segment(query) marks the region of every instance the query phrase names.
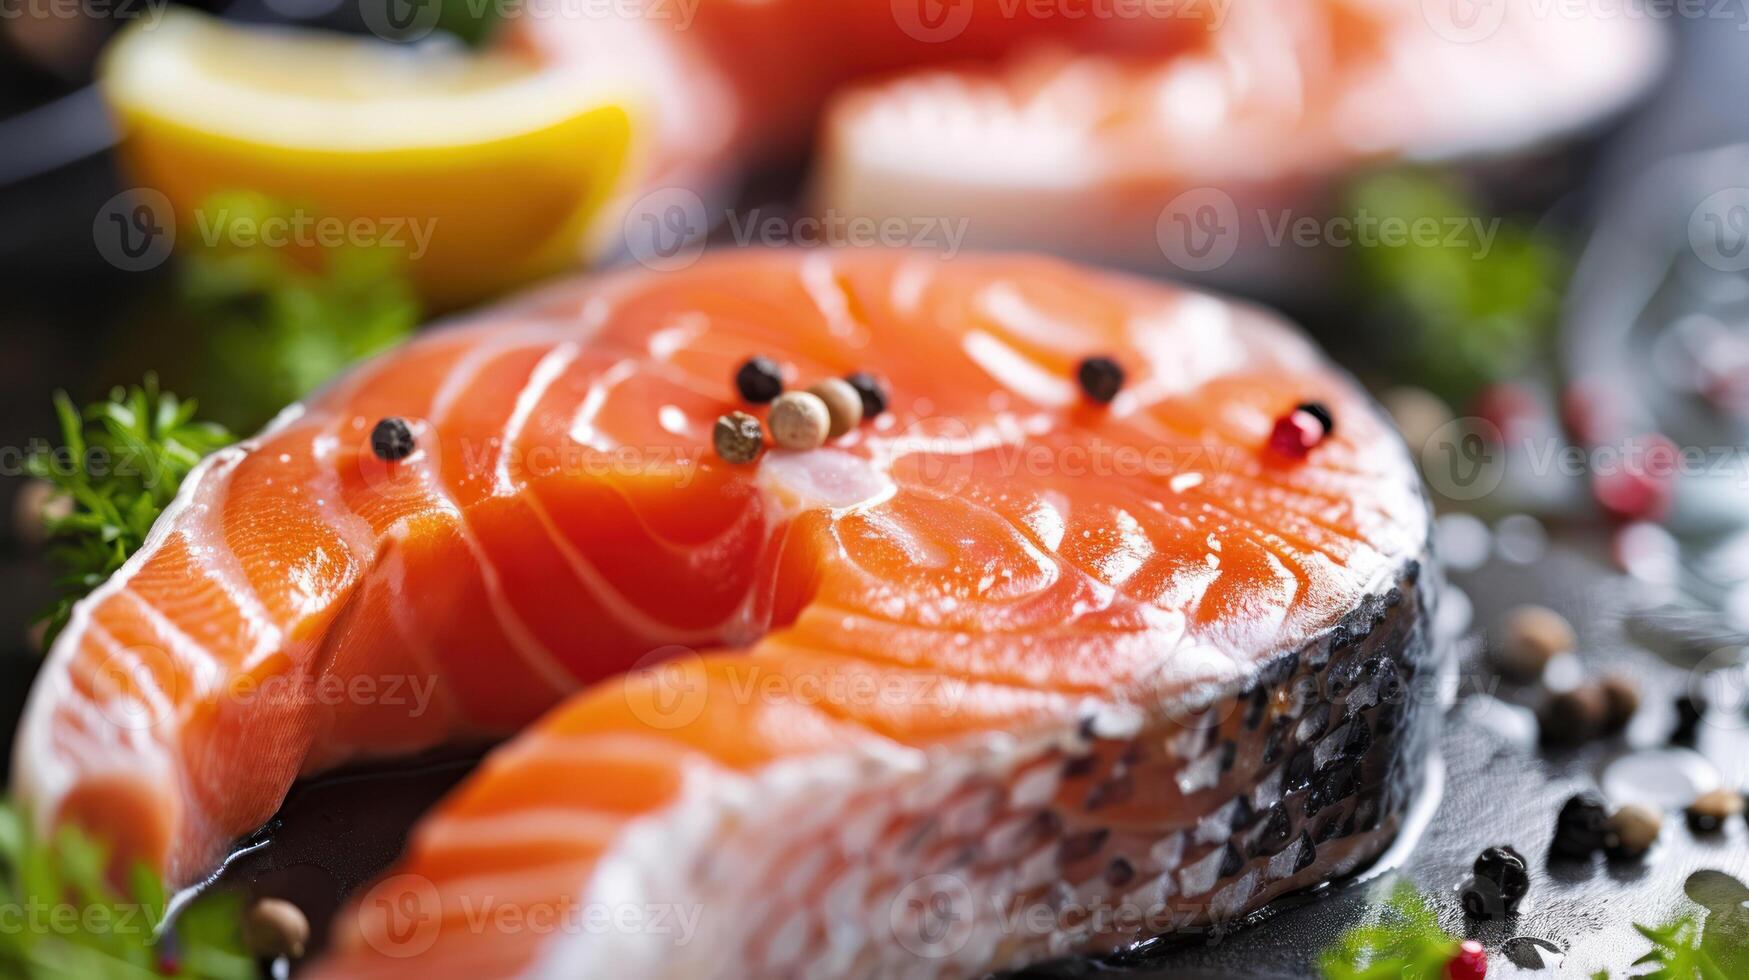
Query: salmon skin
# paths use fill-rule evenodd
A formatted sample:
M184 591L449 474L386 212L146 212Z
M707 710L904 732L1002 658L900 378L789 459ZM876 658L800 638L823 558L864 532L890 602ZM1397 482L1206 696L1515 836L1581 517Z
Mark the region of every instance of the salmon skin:
M1131 895L1183 904L1189 924L1229 921L1272 895L1325 880L1379 852L1416 784L1434 710L1403 696L1429 670L1426 502L1407 452L1364 394L1292 329L1260 309L1040 258L823 249L713 253L676 272L631 271L562 284L435 331L356 370L255 437L204 462L125 568L77 608L33 691L17 744L18 790L42 825L74 820L185 884L271 816L297 776L351 760L515 734L562 700L566 704L498 751L415 837L406 871L366 898L332 976L419 968L448 976L585 975L610 960L619 975L845 973L902 966L950 975L1113 944L1143 928L987 935L983 910L968 942L933 958L901 938L913 882L955 875L980 911L986 899ZM891 409L827 446L730 466L707 451L714 419L743 405L730 378L753 353L776 358L791 386L865 370L886 381ZM697 916L698 944L664 944L655 932L480 928L480 904L538 915L641 901ZM1309 400L1326 405L1335 427L1303 460L1268 448L1273 421ZM1129 379L1109 406L1088 400L1074 382L1081 358L1115 357ZM372 452L371 431L389 417L407 420L415 451L391 463Z
M635 676L572 701L497 753L415 833L408 856L336 921L337 949L314 973L323 980L399 977L409 970L438 977L971 977L1055 959L1215 937L1282 896L1318 886L1366 865L1391 843L1418 793L1441 709L1429 695L1437 672L1421 570L1412 562L1393 585L1307 647L1270 657L1233 692L1112 714L1092 705L1047 730L1017 727L955 742L895 739L846 728L836 705L815 705L789 692L857 687L848 664L796 666L748 656L685 662L664 673ZM785 693L749 702L746 690Z

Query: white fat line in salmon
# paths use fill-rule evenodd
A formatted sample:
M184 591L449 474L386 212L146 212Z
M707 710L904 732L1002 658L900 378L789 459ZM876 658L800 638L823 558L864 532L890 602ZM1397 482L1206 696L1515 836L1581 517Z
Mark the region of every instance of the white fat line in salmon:
M202 243L208 247L248 248L258 245L270 248L297 248L383 247L404 250L408 260L419 260L428 248L438 219L434 217L383 216L343 218L331 215L319 215L299 208L287 214L275 214L262 217L236 213L228 208L197 208L195 212L196 227Z
M1501 219L1476 216L1427 216L1408 218L1392 215L1376 215L1362 209L1354 214L1323 217L1296 214L1290 210L1257 209L1256 218L1270 248L1279 248L1285 241L1299 248L1373 246L1399 247L1413 244L1418 247L1469 248L1470 257L1478 260L1489 256L1501 223Z
M696 934L704 909L700 903L586 902L567 897L553 902L499 901L491 896L477 896L464 893L457 898L466 926L473 934L524 935L634 935L671 937L673 946L686 946Z
M996 0L1005 19L1025 18L1031 20L1059 19L1067 21L1096 20L1163 20L1180 19L1204 22L1210 30L1218 30L1225 22L1232 0Z
M863 248L933 248L947 259L958 254L969 232L969 218L951 218L946 215L878 218L864 215L851 215L829 210L821 214L799 217L763 213L754 208L744 215L732 210L724 213L732 240L739 246L781 247L786 246L811 248L838 245Z
M467 473L496 474L525 482L554 476L615 477L646 477L657 471L671 473L676 489L685 489L695 479L706 450L705 446L643 446L621 445L605 448L576 444L535 446L525 449L513 446L507 449L497 440L463 439L460 447L463 464Z

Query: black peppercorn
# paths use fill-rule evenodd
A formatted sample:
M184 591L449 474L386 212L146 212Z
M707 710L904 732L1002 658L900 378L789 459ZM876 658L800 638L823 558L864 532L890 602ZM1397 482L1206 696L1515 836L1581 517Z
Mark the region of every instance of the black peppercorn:
M1322 402L1306 402L1298 405L1297 410L1307 413L1317 420L1322 427L1326 436L1332 434L1334 430L1334 421L1333 416L1329 410Z
M1677 717L1676 724L1670 736L1670 743L1683 746L1693 746L1697 739L1699 725L1708 710L1705 699L1687 695L1677 698L1674 705Z
M1612 674L1604 678L1600 685L1607 707L1605 722L1605 731L1611 734L1619 733L1626 728L1639 707L1640 697L1637 685L1627 677Z
M1526 862L1522 855L1510 846L1496 846L1484 850L1476 859L1473 865L1473 871L1478 881L1487 882L1497 890L1507 912L1514 911L1529 890L1530 881Z
M754 356L743 362L736 371L735 382L739 394L745 401L756 404L770 403L784 391L781 369L777 363L765 356Z
M1471 879L1462 890L1460 902L1466 916L1471 919L1487 921L1506 918L1508 912L1500 895L1492 883L1481 879Z
M860 397L863 405L863 420L872 419L884 413L888 406L888 396L884 384L874 374L867 372L854 372L843 379L850 384Z
M1574 747L1593 740L1603 732L1609 716L1609 699L1600 685L1585 683L1576 688L1551 694L1538 713L1540 737L1544 745Z
M1102 404L1108 404L1114 399L1124 384L1125 374L1121 366L1112 358L1105 356L1093 356L1082 359L1077 370L1077 379L1084 393L1091 399Z
M1557 825L1551 848L1553 854L1560 857L1583 860L1604 847L1608 830L1608 813L1602 801L1595 794L1583 793L1571 798L1564 804L1557 818Z
M411 455L415 448L415 440L411 429L406 421L397 417L388 417L379 421L372 430L370 441L372 450L377 457L385 461L394 462L404 459Z

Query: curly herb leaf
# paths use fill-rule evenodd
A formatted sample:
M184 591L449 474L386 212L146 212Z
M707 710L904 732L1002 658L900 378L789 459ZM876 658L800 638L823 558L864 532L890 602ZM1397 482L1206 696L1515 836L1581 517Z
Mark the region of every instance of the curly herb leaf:
M183 911L172 928L164 927L169 898L161 881L143 868L133 870L130 894L120 892L109 883L107 850L71 827L62 829L51 844L33 835L28 822L13 806L0 802L0 913L5 919L0 932L0 976L28 980L157 980L174 964L176 975L204 980L250 980L258 975L252 957L245 952L236 897L218 894L200 898Z
M1404 882L1397 885L1376 923L1361 925L1348 930L1320 957L1319 966L1326 980L1431 980L1444 977L1447 964L1458 951L1459 941L1442 931L1432 909L1411 884Z
M63 596L46 615L48 643L64 627L74 603L110 577L143 543L150 528L175 495L184 478L208 454L234 441L223 427L195 419L196 404L159 390L155 376L148 375L140 386L114 389L108 399L79 410L63 391L55 399L62 444L57 448L37 447L26 460L26 470L34 476L49 481L70 504L67 514L45 518L50 558L61 572L58 581Z

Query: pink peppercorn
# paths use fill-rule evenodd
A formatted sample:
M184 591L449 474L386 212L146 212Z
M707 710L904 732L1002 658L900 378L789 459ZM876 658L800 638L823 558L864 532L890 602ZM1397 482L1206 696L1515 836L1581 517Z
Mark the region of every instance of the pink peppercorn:
M1307 403L1280 417L1276 420L1269 439L1269 446L1276 453L1291 458L1303 458L1314 447L1323 441L1329 433L1331 427L1327 424L1328 412L1314 403Z
M1473 940L1466 940L1460 944L1459 950L1448 962L1446 972L1448 980L1483 980L1487 972L1487 954L1481 944Z

